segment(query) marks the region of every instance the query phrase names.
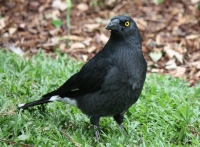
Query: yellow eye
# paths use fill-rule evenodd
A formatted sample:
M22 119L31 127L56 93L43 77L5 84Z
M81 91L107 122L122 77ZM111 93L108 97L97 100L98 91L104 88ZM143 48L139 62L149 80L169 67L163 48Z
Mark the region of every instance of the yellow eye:
M125 22L125 26L129 26L131 24L128 22L129 21Z

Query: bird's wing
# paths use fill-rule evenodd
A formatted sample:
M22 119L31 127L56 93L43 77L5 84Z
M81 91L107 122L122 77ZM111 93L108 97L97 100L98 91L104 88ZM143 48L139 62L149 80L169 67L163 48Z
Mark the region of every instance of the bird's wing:
M84 65L80 71L72 76L60 87L55 91L43 96L43 97L47 96L58 95L61 97L69 97L71 98L86 94L101 89L101 85L103 82L107 74L112 67L112 64L111 59L109 59L104 57L104 58L99 59L95 58L95 60L91 60L86 64Z

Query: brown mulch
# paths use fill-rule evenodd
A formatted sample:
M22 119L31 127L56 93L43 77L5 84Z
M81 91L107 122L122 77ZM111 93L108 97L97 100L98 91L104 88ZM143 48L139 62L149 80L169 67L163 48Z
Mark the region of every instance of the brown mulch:
M165 0L161 5L156 5L150 0L149 1L145 0L138 1L134 0L118 0L98 1L98 4L94 4L95 1L91 0L73 0L70 17L71 24L70 29L69 43L65 44L68 37L68 28L66 24L66 3L60 3L67 0L56 0L60 2L55 4L55 0L38 0L34 1L26 0L0 0L0 43L1 47L6 46L8 49L11 46L17 47L26 54L31 55L37 53L40 48L47 53L54 52L57 50L79 59L86 61L96 54L105 44L109 36L109 32L105 28L111 17L117 15L127 15L132 17L136 22L140 30L143 40L143 51L149 66L148 71L164 74L170 74L175 77L179 77L189 81L193 86L200 80L200 10L198 10L198 6L199 0ZM57 18L61 19L63 24L57 28L51 22Z

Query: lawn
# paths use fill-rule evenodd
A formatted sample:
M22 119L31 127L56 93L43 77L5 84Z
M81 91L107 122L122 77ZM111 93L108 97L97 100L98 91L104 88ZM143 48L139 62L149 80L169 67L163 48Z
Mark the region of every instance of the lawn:
M155 146L159 147L174 146L200 146L200 83L195 87L189 87L185 81L168 76L164 76L152 74L147 76L143 91L141 96L137 103L130 108L125 117L124 124L128 131L129 135L127 137L111 117L102 118L100 124L100 143L97 143L94 138L94 132L93 127L89 122L89 118L83 114L77 108L57 102L47 104L44 113L39 107L26 111L16 111L16 106L21 103L29 102L38 99L44 94L53 90L62 84L73 74L79 70L83 63L72 59L64 55L56 54L58 56L48 57L43 53L39 53L30 59L24 57L20 57L15 54L8 52L6 53L0 50L0 82L1 86L0 91L0 147L15 146L22 146L26 147L30 146L51 147L78 146L87 147L99 145L109 147L132 147L137 146L148 147Z

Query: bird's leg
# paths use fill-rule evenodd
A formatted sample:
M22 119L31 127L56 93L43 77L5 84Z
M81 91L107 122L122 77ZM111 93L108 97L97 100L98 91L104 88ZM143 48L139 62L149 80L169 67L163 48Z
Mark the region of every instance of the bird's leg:
M98 116L92 116L90 119L91 124L95 125L94 126L95 136L97 141L99 141L100 137L99 132L98 130L100 117Z
M125 132L126 136L128 136L128 132L126 128L125 128L123 124L120 124L121 129Z
M101 140L100 139L99 131L98 130L98 126L94 125L95 135L97 141Z
M122 123L124 118L124 115L122 114L118 114L114 116L115 121L119 124L120 128L124 131L127 136L128 136L128 132Z

